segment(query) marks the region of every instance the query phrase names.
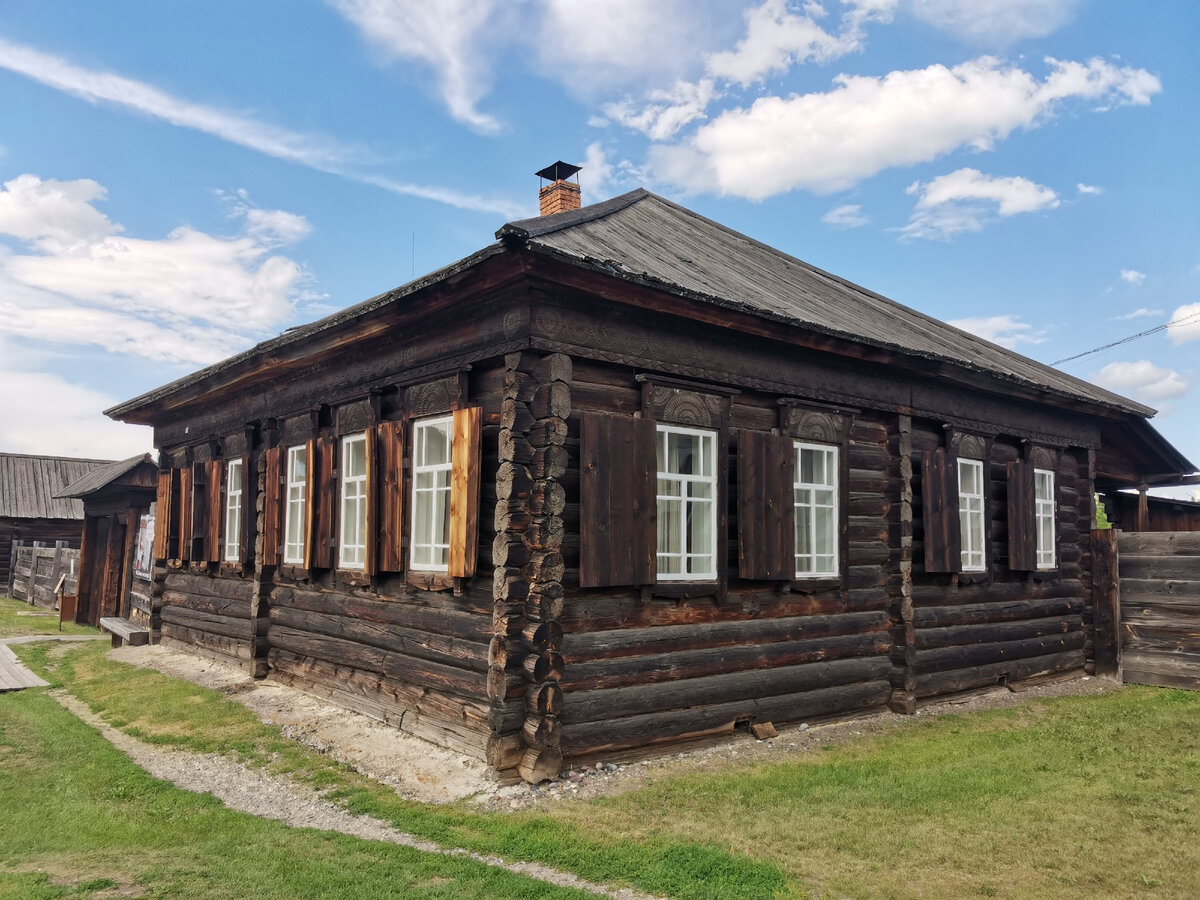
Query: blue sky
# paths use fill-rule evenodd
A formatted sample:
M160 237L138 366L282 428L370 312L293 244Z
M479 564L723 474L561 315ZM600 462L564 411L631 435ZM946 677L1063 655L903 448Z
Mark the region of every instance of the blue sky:
M717 0L498 0L161 3L47 2L0 6L0 422L0 450L119 457L150 448L149 430L109 423L100 410L297 325L405 282L487 245L502 222L536 213L537 169L560 158L581 165L585 204L643 185L736 229L933 315L1049 363L1152 329L1153 333L1061 367L1158 408L1157 427L1195 462L1200 460L1200 176L1197 172L1200 4L1187 0L1134 4L1110 0L897 0L721 2Z

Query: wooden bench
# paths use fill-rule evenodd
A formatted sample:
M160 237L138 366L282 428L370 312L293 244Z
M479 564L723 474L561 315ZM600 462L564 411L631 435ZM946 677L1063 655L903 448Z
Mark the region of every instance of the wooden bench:
M115 649L127 642L132 646L144 645L149 643L150 635L149 631L126 619L114 617L102 617L99 622L100 628L112 634L112 645Z

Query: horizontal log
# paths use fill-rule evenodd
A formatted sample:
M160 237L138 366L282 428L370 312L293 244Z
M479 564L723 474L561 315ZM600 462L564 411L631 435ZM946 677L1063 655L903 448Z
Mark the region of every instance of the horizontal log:
M1011 659L1022 659L1035 656L1049 655L1082 649L1085 643L1086 634L1082 631L1072 631L1064 634L993 643L938 648L916 651L914 665L918 674L941 672L957 669L983 667Z
M647 628L632 628L565 635L563 648L572 665L593 660L750 644L779 642L839 635L884 631L891 625L888 615L882 611L833 615L799 616L674 625L658 625Z
M178 607L167 607L162 610L161 617L162 621L197 630L205 631L241 640L250 640L252 620L244 618L225 616ZM263 619L253 623L260 635L265 633L267 624Z
M402 654L344 639L314 634L288 627L272 626L268 634L269 646L288 651L299 656L306 656L332 663L344 665L397 678L414 685L427 685L480 701L487 700L487 672L478 672Z
M236 600L250 601L253 594L253 584L252 580L236 577L199 575L177 571L167 575L164 585L167 589L196 596Z
M1066 633L1083 629L1082 617L1078 615L1063 615L1051 617L1000 622L950 626L937 628L920 628L915 631L913 649L921 650L952 646L1003 642Z
M1053 599L1082 598L1089 596L1084 586L1077 580L1064 578L1062 580L1039 582L1020 580L982 580L976 583L953 585L946 583L929 583L935 579L945 580L947 576L927 575L914 571L912 593L914 607L956 606ZM920 559L914 548L914 559Z
M492 630L490 589L486 611L477 611L461 599L438 597L438 606L430 605L423 591L418 599L396 599L303 590L291 588L276 588L271 594L272 607L287 607L384 625L397 625L442 635L480 642L489 640Z
M885 679L892 665L885 656L861 659L848 659L718 675L666 682L600 690L578 691L564 690L563 721L572 723L620 718L659 711L688 708L752 698L760 699L781 694L793 694L827 687Z
M250 602L246 600L205 597L172 590L167 590L162 593L163 607L177 607L190 609L238 618L249 619L250 615Z
M1200 603L1200 580L1147 579L1143 578L1126 578L1122 573L1120 583L1123 598L1127 595L1172 596L1184 598L1190 598L1195 602Z
M1200 552L1195 556L1176 555L1142 556L1119 553L1119 570L1121 579L1137 579L1200 582Z
M1085 658L1083 650L1079 649L1065 652L1019 659L1011 659L987 665L935 673L918 674L915 695L920 699L946 695L1004 683L1015 683L1039 676L1083 669Z
M1122 651L1138 651L1143 650L1176 653L1191 653L1200 654L1200 620L1193 620L1187 623L1175 622L1137 622L1123 621L1120 635Z
M1123 532L1118 535L1118 550L1121 555L1173 555L1200 556L1200 532L1141 532L1131 533Z
M695 678L725 673L774 668L823 661L882 656L892 647L892 637L886 630L858 635L827 636L816 639L736 646L581 662L568 661L564 676L564 689L584 691Z
M847 714L878 707L885 703L892 690L886 679L760 699L751 698L690 709L651 713L614 720L575 723L563 722L561 745L566 757L575 758L732 733L740 722L767 721L781 724L826 716Z
M178 624L164 621L161 630L162 637L198 647L206 651L215 653L235 661L246 662L252 657L249 640L241 640L205 631L185 627Z

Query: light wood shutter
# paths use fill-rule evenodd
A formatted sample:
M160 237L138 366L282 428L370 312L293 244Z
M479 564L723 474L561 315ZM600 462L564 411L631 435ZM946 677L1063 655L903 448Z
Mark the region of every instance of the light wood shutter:
M961 570L961 534L959 522L957 460L942 447L924 454L922 462L922 515L924 534L925 572L957 572Z
M581 543L580 582L582 587L654 584L656 580L657 509L656 488L657 480L656 425L652 419L597 413L584 413L581 422Z
M250 564L253 558L254 538L257 528L256 501L258 490L257 472L254 467L254 455L248 452L242 458L242 483L241 532L239 536L239 562L244 565Z
M222 460L211 460L207 467L208 487L206 500L207 512L206 549L205 562L220 562L223 556L222 534L224 530L223 500L222 482L225 469Z
M1007 497L1009 568L1018 571L1031 571L1037 568L1035 507L1035 476L1034 467L1030 462L1014 461L1007 465Z
M402 543L404 520L404 422L384 421L374 428L377 444L375 471L369 475L369 483L374 486L378 502L374 529L368 521L368 534L373 544L377 530L378 547L377 562L378 572L399 572L404 570Z
M281 489L284 447L280 446L265 449L265 475L264 492L262 560L263 564L273 566L279 564L281 549Z
M155 529L153 553L156 561L168 559L171 547L170 539L172 528L172 489L174 481L174 476L177 470L172 469L158 472L157 490L155 512Z
M795 572L794 469L795 450L790 436L743 430L737 437L739 574L744 579L793 580Z
M477 563L481 456L481 439L482 407L471 407L453 411L452 465L450 502L449 575L457 577L469 577L474 574Z

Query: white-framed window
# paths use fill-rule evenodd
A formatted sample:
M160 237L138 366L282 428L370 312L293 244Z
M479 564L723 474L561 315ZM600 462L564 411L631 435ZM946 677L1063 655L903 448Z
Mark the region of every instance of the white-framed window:
M241 556L242 514L244 479L243 461L239 459L232 459L227 462L226 477L225 527L223 558L225 561L238 562Z
M453 416L446 416L415 422L414 429L411 541L410 567L415 570L446 572L449 567L449 539L453 428Z
M717 487L716 464L716 432L665 425L658 425L657 460L657 576L660 581L681 580L710 580L716 578L716 501Z
M958 479L959 516L961 540L961 571L984 571L986 567L984 547L985 533L983 463L977 460L959 458L957 467Z
M305 563L306 537L306 504L308 460L307 448L304 444L287 448L285 511L284 564L301 564Z
M1037 569L1052 569L1056 566L1055 551L1056 538L1055 529L1055 513L1054 474L1052 470L1034 469L1035 493L1036 559Z
M339 568L364 570L366 565L367 521L367 476L366 435L360 434L343 437L341 448L341 503L339 553Z
M797 578L837 575L838 569L838 452L836 447L798 442L794 442L795 454L794 501L795 507L795 572Z

